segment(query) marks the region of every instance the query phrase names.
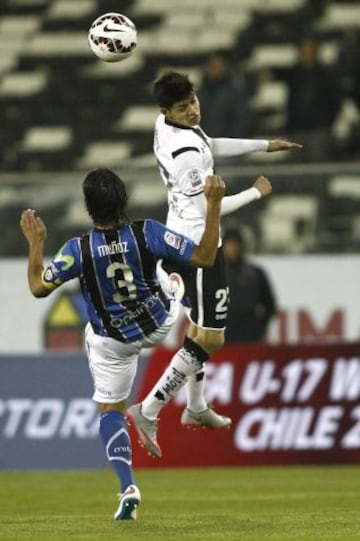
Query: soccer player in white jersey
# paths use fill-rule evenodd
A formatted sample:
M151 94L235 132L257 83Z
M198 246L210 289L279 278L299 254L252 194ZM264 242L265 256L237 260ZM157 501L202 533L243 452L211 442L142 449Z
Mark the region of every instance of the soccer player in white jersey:
M199 101L189 77L176 72L168 72L155 82L154 94L160 108L160 113L156 121L154 140L154 150L162 178L168 190L168 208L167 225L176 231L190 237L195 243L199 242L204 229L205 204L204 189L206 176L214 173L214 156L233 156L255 151L275 151L302 148L298 144L280 140L218 139L209 138L199 126L201 118ZM187 406L182 415L181 424L193 428L201 427L215 428L230 427L231 419L218 414L207 405L204 396L204 364L212 354L221 348L224 342L228 297L228 290L220 241L215 265L210 269L186 269L180 265L170 266L164 262L163 266L169 272L174 271L180 274L185 284L185 295L190 304L189 318L190 322L185 340L186 347L198 358L198 370L188 377L186 384ZM142 403L132 406L129 412L133 419L141 439L148 449L156 440L157 418L161 408L179 391L183 383L172 381L171 393L167 384L178 368L176 356ZM221 215L230 213L253 201L271 194L271 185L267 178L260 176L254 183L252 187L235 195L223 197L221 208Z
M138 356L142 347L151 347L163 339L176 318L178 303L168 300L162 291L156 276L156 263L159 258L169 257L187 264L211 266L215 260L219 235L221 199L226 189L221 178L215 175L208 178L206 182L207 214L204 234L199 245L153 220L145 220L129 223L126 213L127 196L124 183L116 174L107 169L95 169L86 176L83 185L85 203L93 222L91 230L80 237L75 237L66 242L45 269L43 262L44 245L47 235L46 226L33 210L28 209L23 212L21 218L21 228L29 244L28 279L30 290L35 297L45 297L65 282L74 278L79 278L89 318L85 333L86 350L94 386L93 399L98 403L100 412L99 434L103 442L107 457L113 466L120 482L120 501L114 516L115 520L130 520L136 518L136 511L141 499L140 491L134 480L131 455L132 451L125 418L126 403L136 372ZM192 352L182 348L182 355L188 359L183 371L193 372L198 363Z

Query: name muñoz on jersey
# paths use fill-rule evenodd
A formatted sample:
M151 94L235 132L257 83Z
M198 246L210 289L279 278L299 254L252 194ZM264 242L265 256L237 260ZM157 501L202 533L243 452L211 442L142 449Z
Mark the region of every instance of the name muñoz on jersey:
M156 120L154 138L154 151L159 167L161 176L168 190L168 207L167 226L189 237L197 243L199 243L205 228L205 218L192 202L192 197L203 192L207 176L214 174L214 162L210 140L199 126L195 127L178 126L166 120L164 115L160 114Z
M108 336L126 343L141 339L160 327L167 317L169 305L156 277L156 263L158 259L167 258L180 263L189 263L195 244L183 235L174 232L155 220L145 220L122 225L118 229L102 230L94 228L81 237L75 237L66 242L44 271L42 277L44 285L51 290L74 278L79 278L84 298L86 302L89 319L95 332L103 336Z

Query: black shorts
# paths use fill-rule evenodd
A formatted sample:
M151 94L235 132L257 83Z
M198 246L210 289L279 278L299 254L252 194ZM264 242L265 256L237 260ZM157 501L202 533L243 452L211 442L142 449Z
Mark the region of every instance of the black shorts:
M181 275L185 286L185 290L184 305L190 307L189 317L194 324L202 328L221 330L226 327L226 322L229 297L229 289L226 282L225 265L222 248L218 248L217 254L214 266L210 268L200 268L178 264L168 260L164 260L162 266L168 273L175 272Z

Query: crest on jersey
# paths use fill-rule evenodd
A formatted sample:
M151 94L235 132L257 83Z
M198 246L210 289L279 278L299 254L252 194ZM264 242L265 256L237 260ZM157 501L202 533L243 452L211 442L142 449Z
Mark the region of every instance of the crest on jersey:
M192 187L197 187L201 185L202 184L202 180L199 171L196 169L194 169L189 172L189 176Z
M164 235L164 239L166 243L167 244L172 247L176 249L179 249L181 240L180 237L173 233L169 231L167 231Z
M47 283L53 283L56 279L58 274L58 270L56 266L55 266L52 261L49 266L46 269L43 274L43 280Z
M47 282L52 282L54 279L54 275L53 271L49 268L48 267L44 273L43 277L46 283Z

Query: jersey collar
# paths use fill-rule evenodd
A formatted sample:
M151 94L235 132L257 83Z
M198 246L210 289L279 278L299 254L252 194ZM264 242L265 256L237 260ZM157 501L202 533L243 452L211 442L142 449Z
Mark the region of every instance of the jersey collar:
M165 117L164 118L165 124L170 125L170 126L182 129L192 130L194 128L192 127L183 125L173 122L169 120Z

